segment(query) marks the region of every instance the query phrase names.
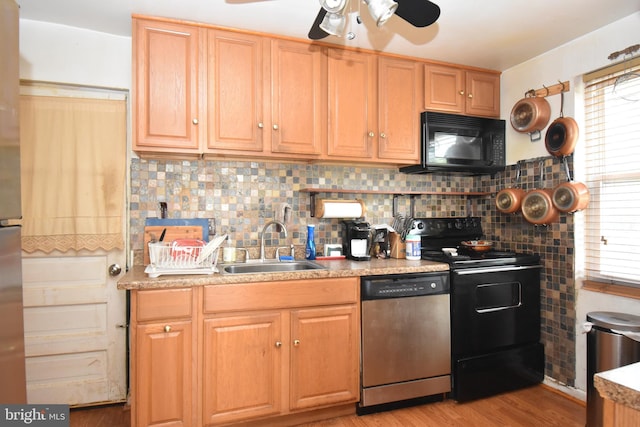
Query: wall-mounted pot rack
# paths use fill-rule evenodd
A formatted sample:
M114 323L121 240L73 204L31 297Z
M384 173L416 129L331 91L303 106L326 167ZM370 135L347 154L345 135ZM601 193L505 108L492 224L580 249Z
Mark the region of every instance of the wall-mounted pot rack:
M299 192L305 192L310 194L310 204L309 208L311 217L315 216L316 195L321 193L352 194L366 194L389 195L393 195L393 215L395 216L398 212L398 198L402 196L410 196L410 214L413 218L415 209L415 197L427 195L445 196L479 197L492 195L490 192L473 192L453 191L449 192L437 191L409 191L403 192L395 191L373 190L360 190L338 189L312 188L302 188Z
M559 94L563 92L568 92L570 89L570 84L568 80L564 82L560 82L556 84L549 86L543 86L543 88L528 91L527 93L533 95L537 97L545 97Z

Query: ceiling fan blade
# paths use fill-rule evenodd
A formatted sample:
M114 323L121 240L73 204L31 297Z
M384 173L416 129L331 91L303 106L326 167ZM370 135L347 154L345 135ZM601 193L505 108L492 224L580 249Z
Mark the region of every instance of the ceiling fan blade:
M320 10L308 34L309 39L313 40L317 40L322 39L330 35L320 28L320 23L321 24L327 12L324 8L320 8Z
M398 7L395 13L397 15L415 27L426 27L436 22L440 15L440 10L439 6L427 0L396 0Z

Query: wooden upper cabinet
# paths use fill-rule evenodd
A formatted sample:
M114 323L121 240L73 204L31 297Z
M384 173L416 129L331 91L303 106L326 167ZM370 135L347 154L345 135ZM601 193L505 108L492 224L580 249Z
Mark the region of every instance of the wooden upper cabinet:
M374 139L377 133L377 107L376 90L377 86L376 69L376 55L331 48L328 51L328 129L326 154L329 158L356 159L363 161L372 160L374 153Z
M382 160L388 160L411 163L419 162L420 156L420 123L422 76L421 64L415 61L381 57L378 61L378 158Z
M201 33L199 27L162 22L134 19L133 24L133 148L137 151L168 152L172 153L195 154L199 153L200 137L198 124L200 120L200 89L199 82Z
M328 126L327 157L333 159L346 159L367 162L392 163L414 163L419 161L420 125L419 119L422 82L421 64L414 61L381 56L375 54L329 49L328 70Z
M500 95L500 75L496 73L471 70L450 66L430 64L424 64L424 108L428 110L489 117L499 117L500 113L499 99Z
M228 153L249 152L258 154L263 153L265 134L269 131L263 128L269 119L266 115L263 85L265 80L265 41L263 37L218 30L208 30L207 35L208 62L207 73L208 114L207 123L207 148L215 152Z
M271 75L269 91L271 95L271 153L310 155L317 155L321 154L326 118L326 63L325 48L312 44L280 40L272 40L270 44L271 48Z
M325 77L323 48L306 43L277 40L257 36L209 29L208 36L208 148L210 152L239 155L252 153L268 157L295 157L320 154L323 133L322 120L323 116Z
M466 113L470 115L494 117L499 117L500 113L500 75L498 74L476 71L466 71L466 86L467 90L466 105Z

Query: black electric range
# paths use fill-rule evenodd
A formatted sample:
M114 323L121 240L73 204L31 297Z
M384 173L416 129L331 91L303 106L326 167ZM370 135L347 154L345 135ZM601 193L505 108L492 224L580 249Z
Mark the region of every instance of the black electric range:
M544 347L540 340L540 288L542 267L539 255L513 252L508 249L497 247L487 252L477 252L460 245L463 240L483 240L483 233L479 217L452 218L424 218L414 220L412 233L421 235L422 259L448 263L450 267L450 300L452 379L452 397L458 401L466 401L537 384L544 379ZM443 252L441 248L457 248L457 256L451 256Z
M462 241L483 239L483 232L480 217L449 217L445 218L418 218L413 220L411 234L421 235L421 259L448 263L452 269L512 265L531 265L540 263L539 255L534 254L519 253L503 248L495 248L486 252L478 252L461 245ZM442 251L443 248L457 248L457 255L453 256Z

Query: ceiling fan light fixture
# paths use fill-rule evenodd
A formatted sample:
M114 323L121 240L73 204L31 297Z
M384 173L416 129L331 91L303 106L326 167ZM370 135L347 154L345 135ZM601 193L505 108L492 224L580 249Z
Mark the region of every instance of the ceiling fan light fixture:
M364 0L368 7L369 12L375 21L377 26L379 27L385 24L388 19L394 14L398 6L398 4L393 0Z
M345 7L348 1L349 0L319 0L321 7L327 11L327 12L337 14L341 12Z
M323 19L319 26L322 30L329 34L341 37L343 36L346 26L346 17L341 14L328 12Z

